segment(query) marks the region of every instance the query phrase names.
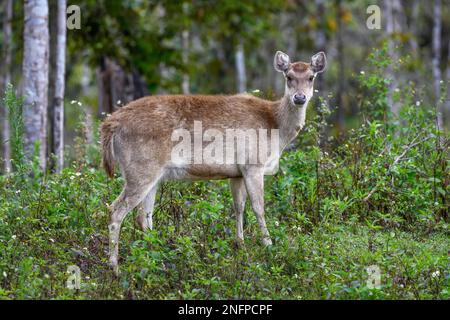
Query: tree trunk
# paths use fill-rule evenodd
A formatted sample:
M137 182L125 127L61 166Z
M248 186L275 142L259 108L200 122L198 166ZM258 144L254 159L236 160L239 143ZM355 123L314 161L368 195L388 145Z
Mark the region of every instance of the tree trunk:
M441 32L442 28L441 15L441 0L434 0L433 5L433 18L432 41L432 64L433 84L434 100L436 105L437 115L437 122L439 129L443 130L443 112L442 107L440 101L440 93L441 83L442 77L440 68L441 52Z
M108 112L107 108L109 108L109 102L110 100L108 95L109 93L109 89L105 87L108 83L103 80L104 78L104 59L102 58L100 62L100 64L96 69L96 80L98 92L98 101L97 103L98 107L97 112L98 110L98 117L101 119L105 117Z
M98 107L99 117L102 118L113 112L118 108L136 99L148 94L148 91L140 74L135 70L132 72L127 72L114 60L107 57L102 57L100 64L96 71L98 90Z
M450 115L450 42L449 40L448 50L448 54L446 66L446 75L447 93L445 103L443 109L444 113L443 116L445 121L446 119L447 124L449 123Z
M345 74L345 61L344 50L343 35L342 12L342 7L341 0L336 0L335 4L336 8L337 22L337 45L338 65L339 75L338 88L336 96L337 106L338 104L337 113L337 123L339 131L343 132L345 124L344 117L345 112L344 105L344 101L343 96L345 92L346 79Z
M417 58L419 53L419 48L417 40L418 36L417 27L417 23L419 15L420 9L420 1L418 0L414 0L412 3L412 9L411 20L409 26L409 27L411 31L411 36L409 41L413 54L414 57Z
M150 93L147 87L145 80L141 74L135 69L136 70L133 70L131 75L133 88L133 100L149 95Z
M112 83L111 79L112 75L111 64L107 57L102 57L100 62L100 66L96 70L98 90L98 107L99 117L102 118L111 113L115 110L115 105L113 101L111 85Z
M315 48L316 52L322 51L326 51L326 37L325 33L326 23L324 16L325 12L325 0L315 0L316 10L316 15L318 24L314 32ZM324 77L317 77L316 82L316 88L321 92L324 88Z
M182 32L181 36L182 44L182 58L183 66L187 69L183 72L182 79L182 93L185 94L189 94L190 92L190 78L188 70L187 72L189 60L189 30L187 26L185 26L185 28ZM186 17L186 21L188 15L189 5L188 3L183 3L183 13Z
M51 79L53 80L51 84L52 89L50 90L52 94L51 98L53 122L52 131L53 131L52 148L52 152L55 156L55 170L58 174L62 171L64 164L64 102L65 80L65 65L66 43L66 10L67 0L59 0L56 5L55 38L52 54L54 57L54 66L53 64Z
M48 8L48 4L47 0L26 0L24 4L24 38L23 77L24 111L23 115L25 136L24 139L25 153L30 160L37 142L39 144L39 162L42 170L46 170L46 149L47 127L48 81L49 47Z
M395 34L396 30L399 26L396 20L396 11L395 9L396 5L395 1L389 0L385 0L384 3L385 10L386 30L388 38L388 52L391 60L391 64L387 67L387 77L390 81L388 92L387 102L391 112L396 116L400 115L399 114L399 107L398 103L395 103L393 97L394 91L398 84L394 71L393 65L398 59L396 48Z
M297 54L297 36L295 32L291 26L292 24L292 19L295 19L299 14L296 10L292 13L286 11L281 13L277 19L279 19L280 30L285 30L280 34L281 39L280 43L286 44L285 52L292 57ZM285 80L281 77L275 71L273 78L273 88L277 94L284 94L285 84ZM279 45L275 39L273 41L273 47L271 51L271 56L269 61L272 61L276 49ZM271 69L273 69L273 65L269 63ZM293 14L294 18L291 18Z
M93 145L94 141L93 122L92 114L93 116L92 107L88 104L84 104L84 139L87 145ZM81 93L83 97L87 97L89 90L89 85L91 74L89 67L85 64L83 64L82 69L83 69L81 79Z
M236 48L235 59L235 63L237 79L237 91L241 93L246 91L246 76L245 59L243 43L239 42Z
M3 50L2 59L4 66L1 76L0 90L1 90L0 96L3 96L7 86L11 81L11 72L12 50L12 27L13 5L13 0L5 0L4 5L3 37ZM3 125L2 132L3 150L4 170L5 174L11 171L11 156L10 133L9 116L7 107L5 105L2 109Z

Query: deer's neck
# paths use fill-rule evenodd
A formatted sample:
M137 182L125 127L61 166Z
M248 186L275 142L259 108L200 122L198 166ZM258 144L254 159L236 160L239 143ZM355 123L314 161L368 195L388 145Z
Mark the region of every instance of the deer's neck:
M304 126L305 122L307 103L302 106L298 106L294 105L288 97L284 96L282 99L276 102L275 115L277 120L279 132L280 141L280 145L281 151L285 149L288 144L297 136L299 132Z

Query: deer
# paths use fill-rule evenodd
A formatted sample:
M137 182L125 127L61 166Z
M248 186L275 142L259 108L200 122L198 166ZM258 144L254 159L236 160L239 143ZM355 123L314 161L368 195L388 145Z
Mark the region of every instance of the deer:
M309 62L291 62L290 56L278 50L274 57L273 64L276 71L283 74L285 81L284 96L276 101L266 100L246 93L233 95L159 95L146 97L133 101L106 117L101 126L102 161L104 169L110 178L114 177L115 164L118 164L124 183L122 191L109 207L110 221L108 226L109 232L109 263L115 273L119 275L119 240L121 225L128 213L137 207L138 213L136 219L140 228L144 231L153 229L153 213L158 185L163 182L173 180L197 181L202 180L229 179L236 222L236 240L238 244L244 244L243 219L247 196L259 225L263 246L271 246L272 242L265 220L264 197L264 176L270 173L283 151L297 136L304 126L307 106L313 95L314 79L326 69L326 53L320 52L312 56ZM172 161L174 144L173 132L181 128L192 133L194 121L200 121L205 129L213 129L222 132L228 128L278 130L279 141L275 158L270 156L265 162L249 163L197 163ZM247 144L245 150L255 148L255 146Z

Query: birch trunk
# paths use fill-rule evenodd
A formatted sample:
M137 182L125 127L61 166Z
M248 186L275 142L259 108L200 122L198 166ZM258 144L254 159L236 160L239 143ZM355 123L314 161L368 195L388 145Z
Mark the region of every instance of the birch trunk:
M186 26L181 35L182 45L182 58L183 66L187 69L189 61L189 30L187 26ZM190 92L190 80L189 73L187 70L183 72L182 79L182 93L185 94L189 94ZM183 14L188 17L189 9L189 4L187 3L183 3Z
M64 102L65 80L65 66L66 44L66 12L67 0L58 0L56 7L56 33L54 49L52 53L54 56L54 68L52 68L52 78L54 82L50 85L53 87L51 91L53 96L51 98L53 114L53 128L52 151L55 156L55 170L58 174L62 171L64 164Z
M25 136L24 143L26 155L30 159L34 151L35 146L38 141L39 145L39 162L42 170L46 170L46 151L47 125L48 83L49 45L48 12L48 4L47 0L26 0L24 3L24 39L23 74L23 84L24 106L23 115Z
M337 48L339 75L340 80L338 82L338 90L336 95L336 99L338 104L337 115L337 122L339 131L343 132L345 127L344 102L343 96L346 90L345 62L344 49L343 34L342 11L342 5L341 0L336 0L335 3L337 14L337 37L336 41Z
M237 91L241 93L246 91L246 83L247 79L246 79L245 58L243 45L241 42L237 45L236 49L235 58L235 62L237 78Z
M182 33L182 61L185 68L187 68L188 64L189 46L189 31L187 30L183 30ZM184 71L182 77L182 93L185 94L189 94L190 92L190 79L188 71Z
M391 112L396 116L400 115L399 114L399 105L393 100L394 91L398 84L394 71L393 65L398 59L396 48L395 33L399 26L396 20L396 1L389 0L385 0L384 2L386 26L386 30L388 38L388 52L391 60L391 64L387 67L387 78L391 81L388 89L388 93L387 102Z
M325 36L326 23L324 15L326 11L325 10L325 0L315 0L315 4L317 15L316 13L318 23L317 27L314 32L315 50L317 52L322 51L326 51L326 34ZM324 89L324 84L323 77L317 77L315 81L316 81L316 88L320 92Z
M412 3L412 9L411 20L410 24L411 36L409 42L415 58L417 58L419 53L419 46L417 40L418 36L417 27L417 23L419 15L420 9L420 4L419 0L414 0Z
M4 64L3 71L1 75L2 79L0 84L1 96L3 96L7 86L11 81L12 41L12 27L13 5L13 0L5 0L4 5L3 37L3 49L2 60ZM11 170L11 155L10 134L9 115L7 107L4 105L2 109L3 125L2 135L3 149L4 172L8 174Z
M442 28L441 15L441 0L434 0L433 5L433 18L432 41L432 64L433 84L434 100L436 105L437 115L437 120L438 128L442 130L443 128L443 112L442 107L440 101L440 90L442 77L440 68L441 52L441 32Z
M443 109L443 116L447 123L448 124L450 116L450 41L448 44L448 54L446 66L446 77L447 93L445 103Z

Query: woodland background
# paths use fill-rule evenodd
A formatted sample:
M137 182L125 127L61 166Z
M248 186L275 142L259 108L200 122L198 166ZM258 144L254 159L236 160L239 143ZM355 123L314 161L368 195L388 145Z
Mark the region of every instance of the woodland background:
M2 164L0 182L0 297L5 299L30 298L282 298L294 299L449 298L449 250L450 162L450 2L446 0L344 1L340 0L192 1L94 0L75 1L1 0L0 12L1 34L0 92ZM270 99L280 98L284 91L283 78L273 70L273 55L278 49L288 53L293 60L308 61L316 51L326 51L329 68L317 78L315 98L309 107L307 127L281 160L281 173L266 180L267 220L276 244L269 250L259 245L255 218L249 209L245 220L246 249L234 248L234 223L229 192L226 182L166 183L159 193L154 230L143 235L129 218L123 232L121 278L115 278L106 265L108 205L119 192L122 179L108 180L100 167L98 124L108 114L140 96L160 94L231 94L244 91ZM65 285L69 265L79 265L83 274L81 290L70 290ZM381 28L372 30L366 26L367 8L375 3L381 10ZM381 268L381 287L374 288L367 284L367 267L374 264ZM77 9L65 12L72 4L80 8L80 28L66 28Z

